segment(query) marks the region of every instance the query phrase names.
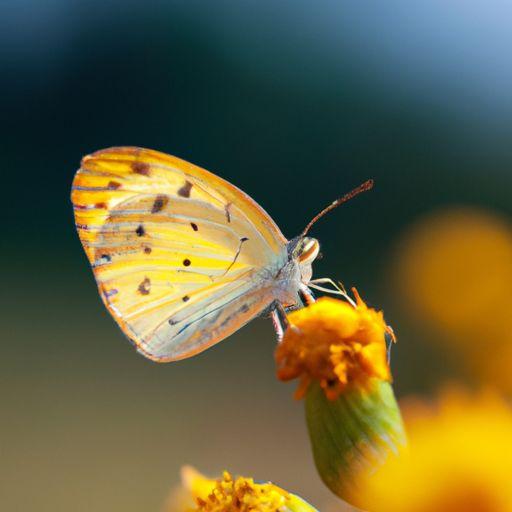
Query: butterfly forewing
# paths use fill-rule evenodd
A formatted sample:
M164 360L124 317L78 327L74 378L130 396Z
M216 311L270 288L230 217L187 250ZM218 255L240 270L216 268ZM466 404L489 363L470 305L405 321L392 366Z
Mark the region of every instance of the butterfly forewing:
M102 298L117 322L142 353L155 360L173 360L187 357L201 351L227 336L267 307L272 300L270 269L279 267L284 261L286 240L269 216L248 196L232 185L207 171L169 155L137 148L113 148L85 157L74 181L72 196L79 235L94 272Z

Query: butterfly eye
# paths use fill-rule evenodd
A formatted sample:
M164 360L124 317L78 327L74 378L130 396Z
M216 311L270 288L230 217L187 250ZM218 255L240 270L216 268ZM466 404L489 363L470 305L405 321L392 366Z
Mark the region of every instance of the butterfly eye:
M301 263L310 263L314 261L317 257L319 253L320 248L319 244L317 240L313 238L305 237L302 242L299 252L298 257L298 261Z

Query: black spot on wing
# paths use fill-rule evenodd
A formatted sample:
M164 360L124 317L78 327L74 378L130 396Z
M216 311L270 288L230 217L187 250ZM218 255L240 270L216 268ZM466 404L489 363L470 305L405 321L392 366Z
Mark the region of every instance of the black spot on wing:
M152 207L151 213L157 213L161 211L168 204L169 200L168 196L164 195L159 195L155 200Z
M228 224L229 223L231 222L231 218L230 209L231 203L227 203L225 206L225 213Z
M197 224L196 224L192 222L191 225L191 226L194 231L198 231L198 228Z
M150 168L149 164L144 162L134 161L132 164L132 168L133 172L144 176L149 176L150 174Z
M109 181L107 188L110 190L115 190L120 188L121 187L121 183L114 181Z
M183 186L178 190L178 195L182 197L189 198L191 193L191 190L193 186L193 184L187 180Z
M145 234L145 230L142 224L140 225L139 225L135 231L137 235L137 236L141 237Z
M144 247L144 253L147 254L151 254L152 250L151 247L146 247L148 246Z
M187 267L191 265L191 260L187 258L183 260L183 265Z
M188 302L190 299L191 298L187 295L186 295L182 297L183 302Z
M105 298L108 298L112 296L117 294L118 292L118 290L114 288L107 290L104 291L104 294Z
M143 281L139 284L138 288L138 292L142 295L147 295L150 293L151 283L149 278L145 277Z

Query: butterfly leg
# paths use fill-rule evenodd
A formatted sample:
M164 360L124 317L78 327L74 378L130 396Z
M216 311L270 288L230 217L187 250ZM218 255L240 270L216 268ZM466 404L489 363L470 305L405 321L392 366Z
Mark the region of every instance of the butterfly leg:
M277 337L278 343L282 341L285 331L288 327L289 323L287 319L286 312L283 306L280 302L276 301L272 310L271 311L271 316L274 327Z
M345 298L351 305L355 307L356 305L352 298L348 294L342 284L340 282L340 286L333 281L332 279L328 278L318 278L320 279L315 279L309 282L308 284L311 288L328 293L341 296ZM327 288L323 286L319 286L322 284L329 284L334 288Z
M301 299L305 305L309 305L314 303L315 302L315 298L309 287L303 284L301 284L298 292Z
M345 288L344 287L340 282L338 286L338 284L334 282L331 278L318 278L310 281L308 284L311 285L330 284L336 291L341 292L345 292Z

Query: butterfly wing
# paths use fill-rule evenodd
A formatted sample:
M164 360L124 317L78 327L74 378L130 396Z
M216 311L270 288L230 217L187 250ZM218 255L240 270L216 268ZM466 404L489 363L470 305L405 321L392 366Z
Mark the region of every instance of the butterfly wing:
M262 311L272 302L273 269L279 270L286 260L286 240L268 214L247 195L226 181L205 170L172 156L142 148L122 147L102 150L84 158L74 180L72 194L77 229L85 251L92 266L102 299L121 328L143 354L156 361L169 361L185 358L200 352L229 335Z

